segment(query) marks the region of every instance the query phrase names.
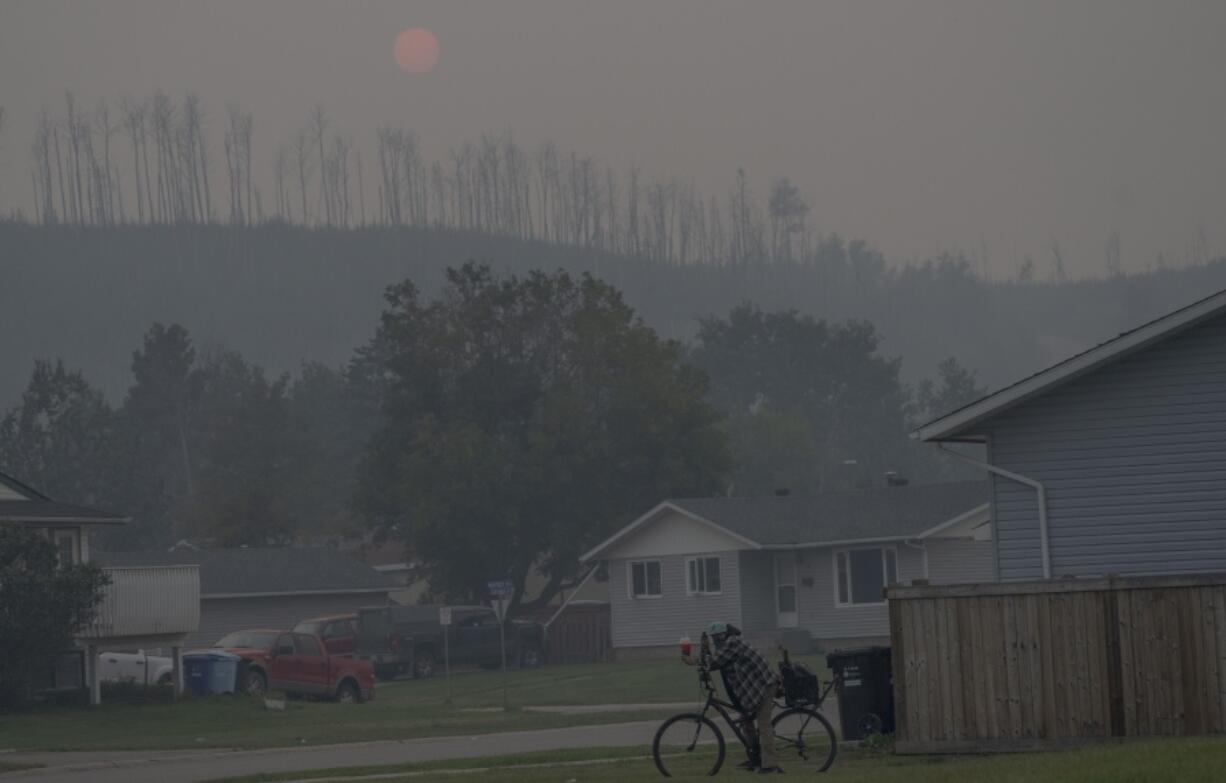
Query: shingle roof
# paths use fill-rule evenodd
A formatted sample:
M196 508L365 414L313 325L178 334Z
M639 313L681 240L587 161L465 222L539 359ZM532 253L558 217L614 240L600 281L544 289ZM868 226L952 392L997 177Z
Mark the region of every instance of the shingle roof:
M863 490L834 492L810 496L725 497L676 499L663 502L582 556L581 560L586 563L598 558L639 529L671 513L679 511L720 527L743 540L745 548L810 545L826 545L875 540L897 540L914 538L987 505L989 501L989 482L974 481L925 485L882 487Z
M200 566L200 591L203 598L230 595L257 595L297 593L383 592L395 588L394 582L349 555L330 548L254 548L201 550L179 549L166 551L94 552L92 559L102 565L115 567L177 565L195 564Z
M761 545L780 545L810 543L829 543L869 539L913 537L989 502L989 484L985 480L825 493L806 497L800 496L742 498L726 497L671 500L671 504Z
M124 524L127 518L98 510L55 501L11 476L0 472L0 486L4 491L0 493L0 522L43 524L50 524L70 522L77 524Z
M0 522L14 522L40 524L50 524L68 522L79 524L122 524L126 522L125 518L93 509L42 499L16 500L0 500Z

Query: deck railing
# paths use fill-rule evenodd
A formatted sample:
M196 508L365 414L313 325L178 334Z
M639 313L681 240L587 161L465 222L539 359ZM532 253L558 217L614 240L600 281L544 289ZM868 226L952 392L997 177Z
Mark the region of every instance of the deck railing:
M77 635L80 639L93 639L165 635L195 632L198 628L200 603L198 565L177 565L173 566L104 568L112 582L106 587L94 622Z

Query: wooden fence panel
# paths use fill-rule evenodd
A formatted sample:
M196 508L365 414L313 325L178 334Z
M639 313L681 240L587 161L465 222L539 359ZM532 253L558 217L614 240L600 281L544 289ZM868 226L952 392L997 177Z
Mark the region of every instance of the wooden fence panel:
M889 597L897 723L896 748L901 752L979 751L1066 744L1115 737L1220 733L1226 731L1226 573L1200 576L1095 579L973 585L891 587Z
M581 604L569 606L550 625L546 641L545 660L550 664L594 663L608 661L611 656L611 616L608 604ZM541 616L542 623L549 618Z

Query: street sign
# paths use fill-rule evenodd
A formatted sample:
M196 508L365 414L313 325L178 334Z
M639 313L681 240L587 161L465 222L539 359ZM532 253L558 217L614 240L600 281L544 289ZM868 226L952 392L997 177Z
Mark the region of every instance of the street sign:
M487 585L488 592L491 598L507 598L514 594L514 583L509 580L497 580L495 581L489 581Z
M448 626L452 624L452 607L444 606L439 608L439 623L443 626Z

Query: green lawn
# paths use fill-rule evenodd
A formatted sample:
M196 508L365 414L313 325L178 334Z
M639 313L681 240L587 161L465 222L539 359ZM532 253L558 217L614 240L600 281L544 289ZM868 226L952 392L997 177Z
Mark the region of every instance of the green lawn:
M509 712L471 712L467 710L502 706L502 674L498 672L469 672L452 677L452 704L446 705L447 685L441 677L426 681L401 681L379 686L374 702L350 706L311 702L290 702L287 712L267 711L259 700L228 696L186 700L177 704L107 705L97 708L57 708L0 716L0 733L6 748L47 750L196 748L201 747L263 747L483 733L626 721L664 716L663 710L583 715L540 714L520 711L518 707L553 704L621 704L695 701L700 699L694 672L674 660L612 664L560 666L508 673Z
M0 760L0 774L8 772L12 772L37 768L41 766L36 764L14 763Z
M1167 780L1182 783L1218 783L1226 766L1226 738L1196 738L1089 747L1081 750L1037 754L976 757L898 757L876 753L842 751L831 770L818 779L832 783L946 783L950 781L973 781L977 783L1159 783ZM456 771L472 770L473 780L479 775L482 783L516 783L527 781L546 783L622 783L660 778L643 747L536 753L517 756L389 767L320 771L319 776L405 773L404 777L380 778L380 783L467 779ZM308 778L302 772L287 776L256 776L233 779L227 783L247 783ZM742 772L727 767L720 775L732 780L744 779Z

